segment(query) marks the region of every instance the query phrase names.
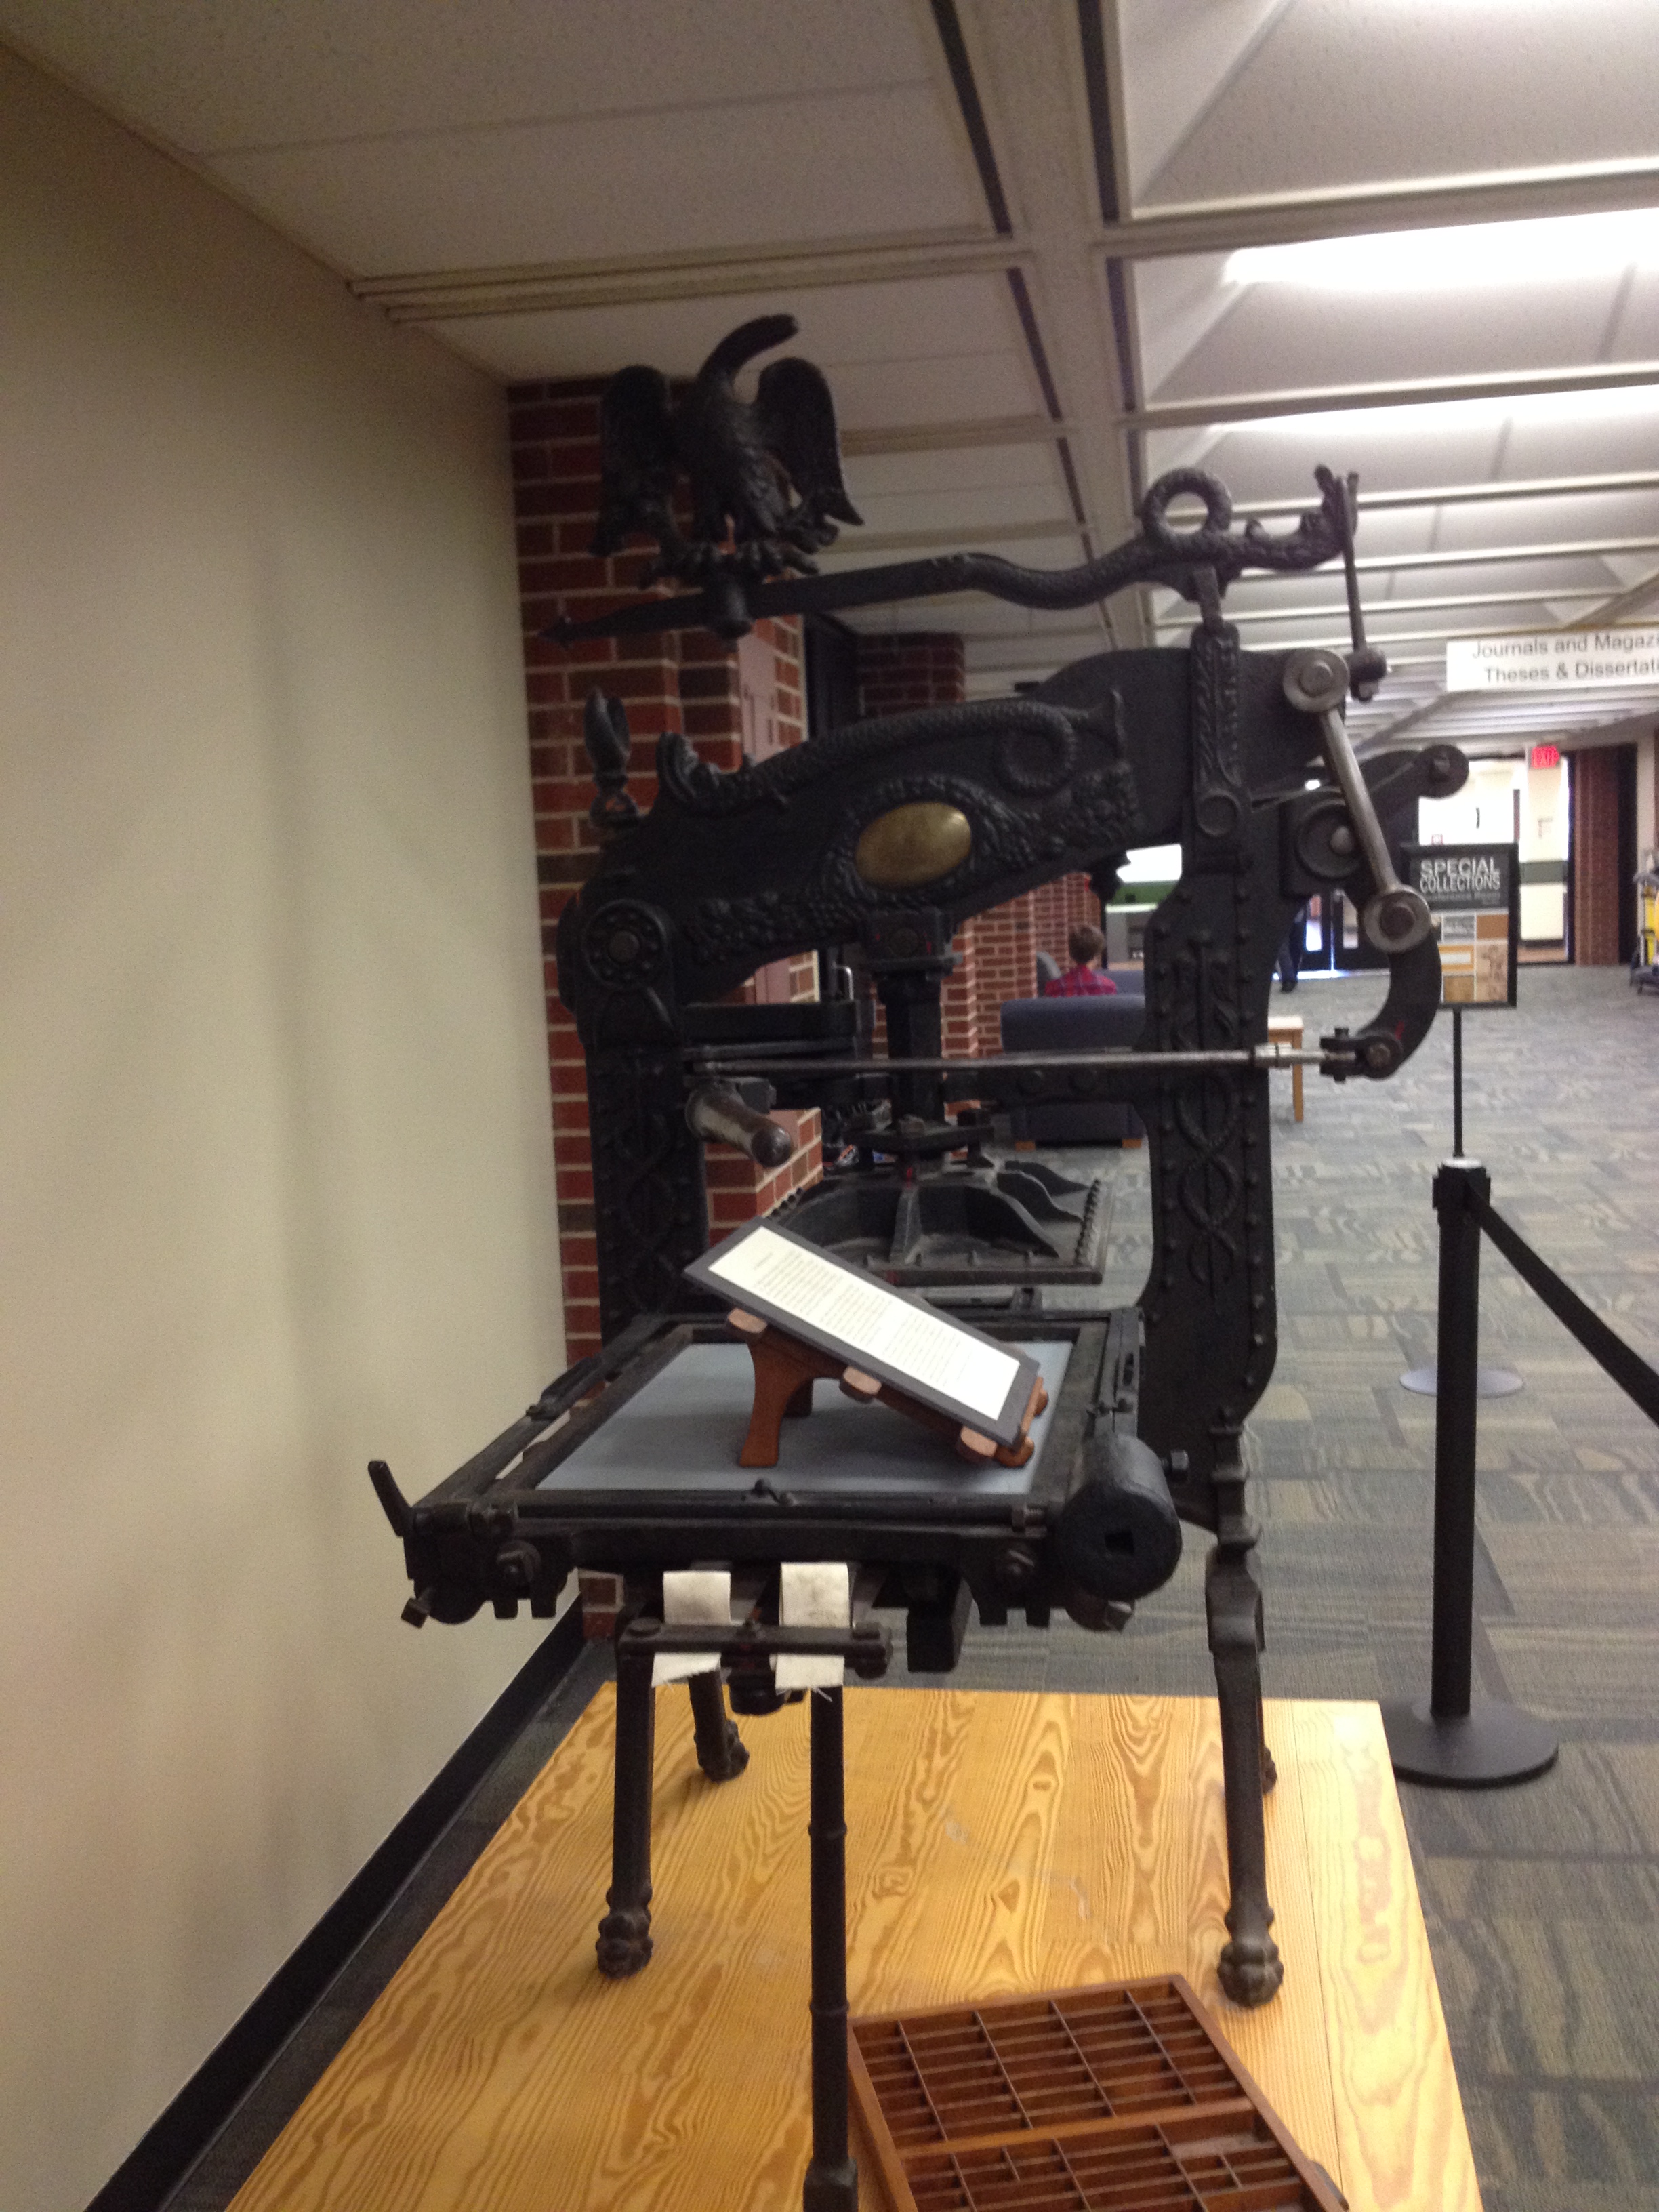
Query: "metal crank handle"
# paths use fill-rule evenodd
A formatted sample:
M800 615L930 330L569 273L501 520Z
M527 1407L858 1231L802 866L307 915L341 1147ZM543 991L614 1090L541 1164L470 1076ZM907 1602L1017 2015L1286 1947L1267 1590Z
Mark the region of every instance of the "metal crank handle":
M703 1140L722 1142L746 1153L756 1164L769 1170L776 1170L790 1158L793 1147L790 1134L782 1126L750 1107L738 1092L724 1085L708 1084L694 1090L686 1104L686 1121L693 1133Z
M1294 707L1319 719L1327 763L1340 790L1376 890L1362 912L1361 925L1368 942L1384 954L1403 954L1424 941L1432 932L1432 916L1421 894L1402 884L1396 875L1372 800L1346 731L1340 708L1349 690L1349 672L1342 658L1333 653L1311 649L1291 656L1283 678L1285 696Z

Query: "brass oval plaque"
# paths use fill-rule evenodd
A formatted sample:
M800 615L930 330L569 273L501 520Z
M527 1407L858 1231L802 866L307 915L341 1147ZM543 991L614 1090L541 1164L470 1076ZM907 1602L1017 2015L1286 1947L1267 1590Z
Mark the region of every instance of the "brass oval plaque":
M859 875L872 886L884 889L908 888L930 883L951 872L966 860L972 849L972 830L967 817L957 808L940 802L920 802L902 805L881 815L866 827L855 848L854 866Z

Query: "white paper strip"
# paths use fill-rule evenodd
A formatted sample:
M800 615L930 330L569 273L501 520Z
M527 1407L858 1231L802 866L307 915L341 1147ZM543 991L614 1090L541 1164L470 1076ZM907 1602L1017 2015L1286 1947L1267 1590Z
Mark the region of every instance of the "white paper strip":
M850 1571L845 1561L823 1563L784 1563L781 1571L780 1621L784 1626L850 1627ZM840 1687L844 1679L844 1661L837 1656L780 1654L775 1658L775 1683L779 1691Z
M729 1570L666 1571L663 1577L665 1622L667 1626L692 1625L727 1626L731 1626L731 1573ZM659 1652L653 1657L653 1687L718 1669L719 1654Z

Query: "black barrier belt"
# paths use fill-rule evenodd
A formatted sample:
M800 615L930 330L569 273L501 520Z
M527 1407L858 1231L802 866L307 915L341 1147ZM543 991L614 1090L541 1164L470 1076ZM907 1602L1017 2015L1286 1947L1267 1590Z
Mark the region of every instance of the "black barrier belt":
M1659 1425L1659 1374L1607 1326L1531 1249L1510 1224L1487 1203L1475 1207L1480 1224L1502 1254L1552 1312L1652 1422Z

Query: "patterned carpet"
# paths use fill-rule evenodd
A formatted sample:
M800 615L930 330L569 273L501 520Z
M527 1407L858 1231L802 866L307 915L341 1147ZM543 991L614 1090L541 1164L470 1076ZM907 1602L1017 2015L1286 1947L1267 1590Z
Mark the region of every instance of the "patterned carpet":
M1563 1738L1558 1767L1521 1788L1477 1794L1401 1789L1487 2212L1659 2212L1659 1437L1487 1246L1483 1255L1483 1361L1522 1373L1523 1391L1481 1406L1475 1690L1547 1716ZM1403 1391L1399 1374L1433 1359L1437 1243L1429 1185L1451 1146L1450 1024L1446 1020L1393 1083L1339 1087L1310 1075L1299 1127L1283 1079L1274 1127L1280 1346L1276 1377L1249 1429L1268 1628L1267 1693L1364 1698L1424 1693L1428 1686L1433 1401ZM1465 1022L1466 1147L1491 1168L1498 1207L1640 1353L1659 1364L1659 1124L1650 1088L1659 1058L1659 1003L1632 994L1621 970L1522 969L1520 1007ZM169 2204L174 2212L218 2212L592 1694L608 1656L592 1649L476 1797ZM1073 1628L971 1630L957 1681L963 1686L1212 1693L1200 1592L1204 1540L1194 1533L1177 1576L1115 1639ZM1146 1154L1104 1154L1117 1179L1106 1300L1133 1299L1148 1262ZM1285 1005L1316 1031L1373 1011L1380 983L1310 978Z
M1482 1364L1516 1370L1526 1388L1480 1407L1474 1690L1547 1716L1563 1738L1558 1767L1522 1787L1482 1794L1401 1789L1487 2212L1659 2212L1659 1436L1486 1244L1482 1261ZM1450 1022L1443 1018L1420 1053L1392 1083L1340 1087L1311 1076L1298 1127L1284 1079L1274 1130L1280 1348L1274 1380L1249 1428L1269 1637L1263 1672L1268 1694L1376 1698L1428 1690L1434 1401L1401 1389L1401 1371L1433 1361L1437 1241L1429 1186L1451 1142ZM1520 1007L1465 1018L1465 1148L1492 1170L1495 1203L1551 1264L1649 1360L1659 1364L1659 1003L1631 992L1622 970L1522 969ZM1206 1540L1192 1531L1181 1570L1112 1644L1073 1628L969 1632L963 1685L1207 1692L1200 1571ZM1108 1291L1132 1297L1145 1272L1150 1241L1145 1152L1120 1154ZM1381 995L1377 981L1308 978L1284 1006L1316 1030L1362 1020Z

